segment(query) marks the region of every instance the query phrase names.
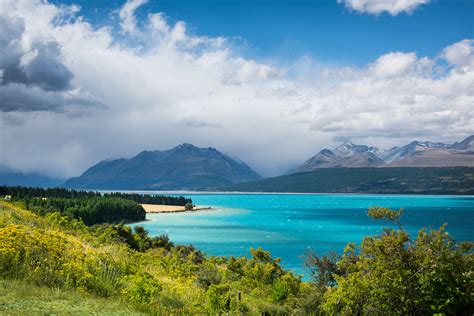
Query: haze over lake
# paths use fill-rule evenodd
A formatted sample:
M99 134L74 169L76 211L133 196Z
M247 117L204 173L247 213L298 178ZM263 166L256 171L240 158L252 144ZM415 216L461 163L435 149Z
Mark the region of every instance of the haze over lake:
M325 194L190 194L183 195L192 199L195 205L211 205L215 210L181 213L159 214L147 214L148 221L139 223L147 229L152 236L167 234L175 244L192 244L210 255L248 255L250 247L262 247L271 252L274 257L281 257L283 266L304 274L303 257L310 249L320 254L335 251L341 253L347 242L360 242L364 236L378 234L388 223L374 220L365 215L369 206L382 206L397 209L402 207L406 210L401 221L412 235L423 226L436 228L448 222L447 230L456 241L474 240L473 226L474 196L427 196L405 195L357 195Z

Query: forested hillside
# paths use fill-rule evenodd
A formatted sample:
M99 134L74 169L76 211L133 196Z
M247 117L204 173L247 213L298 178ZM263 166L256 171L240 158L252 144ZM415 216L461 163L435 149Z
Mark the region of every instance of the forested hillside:
M350 193L415 194L474 194L474 167L458 167L412 168L404 167L402 168L324 168L309 172L305 172L264 179L258 181L236 184L225 188L226 191L259 192L288 192L311 193Z
M102 194L98 192L88 191L80 191L68 190L61 188L53 188L45 189L41 188L15 187L0 186L0 196L7 196L10 201L18 203L26 209L38 214L43 215L56 212L71 219L81 219L86 225L91 225L99 223L106 223L133 222L145 220L146 214L144 208L138 203L174 205L179 205L183 206L193 201L180 196L180 197L153 195L146 195L127 193L110 193Z
M119 192L103 193L95 191L71 190L58 187L45 189L38 187L8 186L0 186L0 196L10 195L15 199L21 199L38 197L41 198L80 198L103 197L112 197L125 199L134 201L134 202L142 204L176 205L184 206L188 203L192 203L192 200L181 196L156 195L152 194L123 193Z

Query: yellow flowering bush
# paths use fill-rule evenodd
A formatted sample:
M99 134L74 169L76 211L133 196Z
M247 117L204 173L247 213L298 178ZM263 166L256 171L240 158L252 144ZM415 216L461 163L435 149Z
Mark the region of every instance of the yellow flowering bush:
M23 279L44 285L104 292L104 282L98 282L97 275L101 275L102 270L118 270L105 254L94 249L85 247L80 241L61 232L48 230L44 231L22 225L10 224L0 230L0 275Z

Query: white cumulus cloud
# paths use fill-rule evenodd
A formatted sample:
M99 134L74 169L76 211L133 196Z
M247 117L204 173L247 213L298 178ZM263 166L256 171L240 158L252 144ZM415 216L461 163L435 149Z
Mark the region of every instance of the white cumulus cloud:
M348 8L352 10L356 11L360 13L365 13L377 15L386 12L393 16L397 15L404 12L410 14L418 7L422 5L430 2L432 0L336 0L340 3L344 4Z
M121 27L124 32L133 33L137 31L137 28L135 14L136 9L145 4L149 0L128 0L119 11L120 23Z
M472 67L474 64L474 40L467 39L456 43L449 46L444 49L443 54L444 58L450 63L459 67L463 67L468 66Z

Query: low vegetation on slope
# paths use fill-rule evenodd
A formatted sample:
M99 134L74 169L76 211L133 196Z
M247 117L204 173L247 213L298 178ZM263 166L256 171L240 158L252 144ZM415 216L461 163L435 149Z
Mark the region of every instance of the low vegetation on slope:
M401 168L324 168L309 172L305 172L270 178L252 182L237 184L224 189L230 191L255 192L288 192L311 193L350 193L415 194L474 194L474 167L468 167L409 167Z
M472 268L474 263L471 243L455 244L444 230L421 231L413 241L400 224L399 229L387 229L377 236L365 238L360 246L348 245L342 256L319 257L315 255L309 256L307 261L313 277L310 282L302 282L301 278L282 268L278 260L262 249L252 249L249 257L206 257L194 247L174 245L166 236L150 237L142 227L136 227L133 231L129 226L106 224L87 226L80 220L55 212L39 215L7 202L0 202L0 290L9 295L0 299L0 312L23 314L35 312L27 302L37 301L39 308L53 312L74 314L89 311L106 314L115 307L114 313L134 314L205 313L223 312L307 314L311 313L380 314L391 312L399 314L456 313L472 313L474 284ZM368 214L376 218L394 220L398 225L401 213L381 208L372 208ZM63 301L73 302L81 300L85 310L78 311L76 304L67 304ZM31 285L31 293L39 293L37 298L25 294L25 285ZM67 294L67 298L57 293L58 289ZM51 295L49 303L44 299L45 295Z

